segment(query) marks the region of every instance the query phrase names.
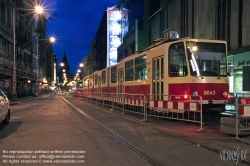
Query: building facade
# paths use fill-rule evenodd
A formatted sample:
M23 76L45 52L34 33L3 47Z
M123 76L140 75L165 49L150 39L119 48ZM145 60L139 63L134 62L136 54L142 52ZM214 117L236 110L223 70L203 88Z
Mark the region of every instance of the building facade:
M231 73L230 80L230 92L235 94L238 93L250 93L249 91L242 91L242 66L247 65L249 66L250 56L250 34L248 30L250 26L248 19L250 12L248 9L250 6L250 1L246 0L166 0L144 0L141 6L143 9L143 14L139 17L132 12L135 7L139 8L138 5L131 5L133 0L122 1L120 3L124 2L128 4L128 11L129 24L133 23L134 25L138 20L138 26L129 26L128 33L123 38L123 43L118 49L118 60L130 55L136 51L136 47L140 50L152 41L156 39L162 38L162 32L167 29L176 30L179 32L180 37L200 38L209 39L223 40L227 41L229 61L231 64L229 67ZM138 37L136 34L137 31Z
M97 70L101 70L99 69L98 68L98 62L99 62L97 58L98 58L97 53L97 43L96 36L95 36L92 42L89 53L88 54L86 61L88 62L86 63L87 73L86 71L87 75L89 75L95 71Z
M38 74L38 82L40 88L45 86L48 82L47 73L46 68L47 70L49 64L46 61L47 54L51 55L52 51L38 48L47 48L48 43L46 39L46 23L47 21L45 15L34 15L34 13L26 9L33 9L35 4L40 4L40 0L1 0L0 3L0 72L0 88L6 93L8 97L12 97L15 88L17 97L32 95L34 91L36 83L36 78ZM16 81L14 81L14 75L16 75ZM15 33L15 40L14 37L14 31ZM39 67L37 72L37 66Z
M103 15L99 26L95 38L94 36L94 40L92 42L90 49L88 53L84 58L82 62L84 65L83 72L83 76L84 76L88 75L97 70L101 70L105 68L107 63L107 21L107 12L105 11Z

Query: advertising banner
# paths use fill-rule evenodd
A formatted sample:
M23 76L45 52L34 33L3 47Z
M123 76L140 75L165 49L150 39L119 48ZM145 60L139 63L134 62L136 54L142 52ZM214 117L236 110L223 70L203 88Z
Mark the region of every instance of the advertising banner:
M118 5L111 8L107 8L107 67L111 66L117 63L117 49L121 44L121 36L122 38L121 31L121 16L120 9L119 5Z

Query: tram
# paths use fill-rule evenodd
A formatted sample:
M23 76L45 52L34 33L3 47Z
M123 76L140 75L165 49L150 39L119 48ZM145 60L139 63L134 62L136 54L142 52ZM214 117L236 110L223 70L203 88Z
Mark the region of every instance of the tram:
M203 110L216 111L221 111L225 110L225 105L228 101L229 87L227 53L227 41L202 39L178 38L178 31L164 31L164 38L157 40L149 46L121 60L121 61L114 65L99 71L96 71L89 75L83 78L83 93L86 94L96 93L133 94L143 94L150 100L161 101L165 100L178 101L183 101L188 100L192 101L201 99Z
M83 92L83 81L81 80L76 80L74 84L74 88L71 89L75 89L73 91L75 92L75 96L81 96Z

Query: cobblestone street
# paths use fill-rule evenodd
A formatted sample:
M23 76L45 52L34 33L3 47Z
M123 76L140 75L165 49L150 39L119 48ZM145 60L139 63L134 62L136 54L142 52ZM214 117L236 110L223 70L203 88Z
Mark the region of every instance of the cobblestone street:
M12 118L24 116L31 116L50 115L65 115L74 114L66 104L66 103L61 100L60 97L51 97L49 98L37 98L36 100L32 100L32 102L23 102L18 104L11 107L12 113ZM25 111L16 111L14 110L25 109Z

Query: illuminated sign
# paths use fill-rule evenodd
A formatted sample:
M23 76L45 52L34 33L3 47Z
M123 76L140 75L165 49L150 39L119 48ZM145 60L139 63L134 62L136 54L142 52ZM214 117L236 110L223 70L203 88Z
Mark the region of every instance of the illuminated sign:
M242 66L247 65L247 66L250 65L250 60L246 61L248 60L240 60L242 61L238 61L238 67Z
M111 8L107 8L107 67L111 66L117 63L117 49L121 44L121 37L122 39L121 32L121 15L120 11L119 6L115 6Z
M125 8L123 8L121 12L122 12L122 23L121 27L122 31L122 36L123 38L128 31L129 22L128 21L128 10Z

